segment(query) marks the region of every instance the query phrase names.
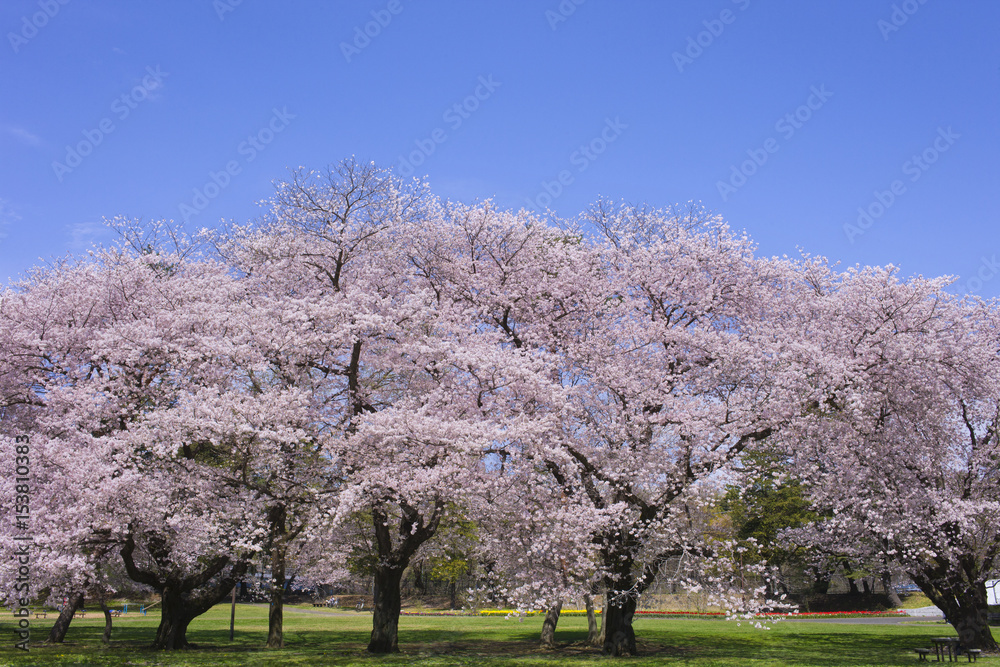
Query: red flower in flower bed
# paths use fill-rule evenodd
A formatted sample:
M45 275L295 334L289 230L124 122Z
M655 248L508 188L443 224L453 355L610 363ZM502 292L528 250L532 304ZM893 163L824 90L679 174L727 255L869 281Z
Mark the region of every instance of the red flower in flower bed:
M794 614L774 614L772 615L785 616L812 617L854 617L859 616L888 617L906 615L906 612L902 610L888 610L886 611L842 611L820 612L805 612Z
M890 611L842 611L820 612L780 613L772 613L764 614L765 617L776 618L818 617L833 618L863 617L867 616L878 617L892 617L906 615L904 610L892 610ZM679 611L635 611L636 615L663 617L726 617L726 612L701 612Z

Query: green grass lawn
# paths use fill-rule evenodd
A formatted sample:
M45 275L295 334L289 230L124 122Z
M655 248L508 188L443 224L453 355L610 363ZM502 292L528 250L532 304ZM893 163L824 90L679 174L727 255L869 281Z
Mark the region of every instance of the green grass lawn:
M902 609L912 609L929 606L933 604L923 593L913 593L902 597Z
M400 655L387 657L370 657L364 652L371 626L370 613L337 613L305 606L288 607L285 614L286 648L278 651L261 649L267 629L266 606L238 605L235 642L228 642L229 606L221 605L192 622L187 637L199 648L172 654L147 650L159 619L158 615L116 617L112 647L102 647L103 617L98 613L73 621L64 645L41 645L54 619L32 620L33 646L29 653L15 650L12 617L5 613L0 621L0 635L6 639L0 649L0 665L103 665L126 666L179 665L220 666L265 665L502 665L723 665L745 667L769 665L914 665L917 661L914 647L930 645L928 638L955 634L943 623L915 622L896 625L860 625L808 622L782 622L765 631L723 620L701 620L642 618L634 623L643 657L624 661L603 659L597 650L584 646L586 618L574 617L561 618L557 633L558 651L544 651L536 648L542 617L536 616L519 621L493 617L451 617L405 616L400 620ZM979 664L1000 665L1000 658L982 658Z

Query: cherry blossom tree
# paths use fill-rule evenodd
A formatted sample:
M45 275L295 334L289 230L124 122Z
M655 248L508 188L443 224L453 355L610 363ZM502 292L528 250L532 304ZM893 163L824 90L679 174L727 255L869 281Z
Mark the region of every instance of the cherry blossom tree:
M481 592L502 606L511 606L520 610L544 609L546 614L540 639L541 646L555 648L555 632L563 605L573 601L588 600L599 584L597 577L597 549L591 541L582 538L592 531L594 518L589 506L552 483L550 470L532 465L530 461L505 457L502 469L487 488L489 512L481 517L481 539L478 550L479 558L489 564ZM597 636L596 618L594 624L592 641Z
M86 470L92 451L78 451L73 462L52 454L47 442L39 437L44 398L51 390L53 377L60 375L60 369L72 365L94 329L78 322L76 337L68 336L60 319L68 312L93 312L94 303L80 291L66 290L67 280L87 281L89 273L62 260L47 270L36 269L27 277L5 289L0 297L0 329L4 353L0 358L0 378L4 379L0 401L0 431L12 441L12 451L21 451L24 455L0 461L3 472L0 505L7 517L19 516L16 521L4 522L0 535L9 553L24 555L31 576L18 576L18 558L0 563L0 578L8 600L30 599L47 589L49 603L62 609L49 635L49 642L62 642L75 612L83 605L85 596L101 599L110 589L104 575L113 564L114 550L93 535L79 511L89 489L85 474L75 479L65 469ZM22 475L15 475L15 461L23 465Z
M900 280L891 268L834 272L821 260L760 259L749 239L699 211L655 210L600 203L572 224L499 209L491 202L445 205L418 181L407 183L372 165L350 160L321 172L296 171L277 187L261 221L201 237L215 244L217 259L208 258L169 225L117 222L123 245L38 271L0 294L0 432L31 436L38 582L56 591L109 591L117 569L161 594L163 606L155 646L181 649L191 620L220 601L264 554L272 570L268 647L283 645L283 591L290 562L311 577L333 576L364 550L375 578L371 653L397 652L402 576L409 564L433 554L435 538L447 522L473 521L500 594L520 607L545 607L553 634L562 601L604 590L604 654L636 655L632 622L639 598L668 565L711 587L734 612L751 613L772 603L730 584L740 548L714 532L709 522L720 476L756 448L781 446L823 520L795 535L812 543L863 545L867 557L903 568L948 615L966 646L995 647L985 622L985 581L997 568L998 429L1000 425L1000 317L995 304L961 302L945 293L945 281ZM11 597L18 570L0 563L0 585ZM17 496L7 474L0 482L0 506Z
M492 337L478 332L463 303L452 303L418 271L419 260L440 234L448 233L436 218L436 204L421 184L405 184L374 166L348 161L323 172L294 172L290 180L279 184L263 223L231 230L217 245L260 294L266 294L284 314L273 318L287 334L290 363L282 362L282 377L291 369L300 374L286 383L309 388L321 406L313 417L328 436L323 448L336 496L333 524L325 523L325 530L344 534L359 514L371 517L366 541L374 547L375 604L370 651L380 653L397 651L401 575L418 550L434 536L450 507L461 508L473 502L464 496L479 485L484 449L497 438L499 427L491 398L518 376L503 369L512 361L498 353ZM357 543L332 537L329 560L343 563Z
M605 653L632 656L637 651L631 624L638 596L651 584L662 564L680 555L712 553L699 527L688 518L690 507L706 501L702 484L755 443L766 440L810 399L795 392L803 386L798 352L791 342L776 341L777 318L790 278L786 263L754 260L750 241L713 222L669 212L598 206L586 223L598 232L592 238L575 229L558 229L526 215L499 211L489 205L451 207L445 214L463 232L455 236L458 246L437 251L438 264L424 270L443 290L468 303L485 327L491 327L507 346L532 357L544 368L530 396L522 395L522 418L534 421L536 432L505 450L506 455L529 461L588 520L574 542L592 545L607 599ZM558 561L559 544L552 543L550 561Z
M996 518L1000 512L1000 387L998 383L998 318L996 304L962 302L945 291L947 279L900 279L896 268L856 268L841 274L817 271L816 294L809 308L815 317L811 332L812 345L830 360L826 398L817 404L787 444L816 506L832 515L809 530L798 531L794 537L848 550L861 545L871 557L900 566L942 611L958 633L963 648L997 649L988 626L985 581L997 573L1000 533Z
M227 451L210 442L186 440L171 418L195 408L212 411L211 396L223 396L234 381L224 348L229 345L217 327L239 299L239 288L219 264L167 255L110 250L97 253L90 260L39 271L33 279L4 296L4 324L21 332L20 365L26 369L32 383L22 388L33 415L28 427L41 484L36 497L46 499L37 516L46 527L44 550L38 552L39 567L55 572L74 569L65 559L88 563L87 555L117 553L129 577L160 592L164 604L155 645L164 649L186 646L185 630L190 620L221 600L247 568L258 543L254 527L258 514L255 494L227 483L223 472L232 461Z

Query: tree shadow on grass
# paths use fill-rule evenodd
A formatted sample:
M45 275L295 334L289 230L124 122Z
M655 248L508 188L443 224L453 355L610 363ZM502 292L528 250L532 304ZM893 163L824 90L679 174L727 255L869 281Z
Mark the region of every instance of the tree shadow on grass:
M538 624L492 624L465 617L436 627L432 624L400 627L400 656L369 656L365 651L371 630L362 623L326 628L287 628L285 651L264 650L265 626L237 629L234 643L229 641L228 628L193 628L188 636L198 649L173 653L151 651L155 625L117 623L111 648L102 647L100 624L72 626L65 644L33 650L33 660L19 664L43 665L73 663L111 665L160 664L230 666L242 665L409 664L503 664L514 661L521 665L601 662L600 649L586 644L586 629L571 626L557 631L557 649L541 649ZM789 625L774 631L749 631L724 624L683 622L649 624L637 629L640 662L652 664L684 663L740 666L751 663L810 665L911 665L917 660L913 648L930 646L930 637L944 634L943 628L930 627L903 633L881 632L873 627L867 629ZM0 655L1 665L9 655Z
M941 632L922 635L893 635L811 632L806 634L785 633L770 640L766 637L728 635L685 637L679 633L674 643L683 647L690 658L741 658L789 664L822 666L839 665L847 666L870 665L910 665L916 660L915 648L931 647L930 637L937 636Z

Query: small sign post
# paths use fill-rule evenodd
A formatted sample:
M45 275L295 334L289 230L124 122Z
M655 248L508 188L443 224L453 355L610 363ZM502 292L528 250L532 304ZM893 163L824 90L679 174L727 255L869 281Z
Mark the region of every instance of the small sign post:
M231 642L234 640L234 632L236 601L236 585L233 586L231 597L231 613L230 632L230 636L229 638Z

